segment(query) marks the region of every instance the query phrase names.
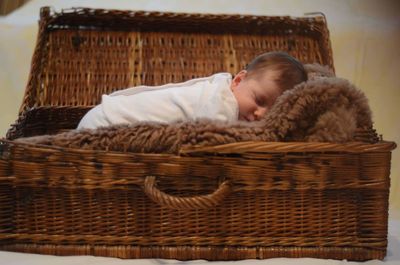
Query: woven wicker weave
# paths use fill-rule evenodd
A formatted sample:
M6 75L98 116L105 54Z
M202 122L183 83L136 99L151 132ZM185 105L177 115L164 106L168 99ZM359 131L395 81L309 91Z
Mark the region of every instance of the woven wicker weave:
M86 254L127 258L157 258L227 260L278 257L313 257L357 260L384 259L387 245L388 200L391 151L395 146L393 142L335 144L325 143L274 143L248 142L181 150L180 155L124 153L71 149L18 143L11 140L24 136L54 133L74 128L88 109L99 102L101 94L139 84L154 85L180 81L221 71L238 72L254 55L271 50L285 50L305 62L317 62L333 67L328 30L323 16L301 18L132 12L109 10L75 9L56 14L42 8L37 46L33 57L31 73L18 121L8 132L8 139L0 142L0 248L6 250L63 255Z

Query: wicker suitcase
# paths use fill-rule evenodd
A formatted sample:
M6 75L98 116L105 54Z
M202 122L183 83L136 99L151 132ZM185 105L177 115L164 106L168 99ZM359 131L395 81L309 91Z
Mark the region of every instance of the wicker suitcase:
M0 249L25 252L64 255L94 255L127 258L158 258L228 260L279 257L312 257L355 260L384 259L387 245L388 203L391 150L395 148L395 143L382 141L373 144L357 142L343 144L321 143L287 143L247 142L182 150L180 155L127 153L73 149L18 143L11 140L19 137L54 133L75 128L81 117L94 105L99 103L101 94L140 84L155 85L209 75L219 71L238 72L254 55L271 50L285 50L305 62L317 62L334 68L326 20L321 14L304 18L135 12L111 10L73 9L54 14L47 6L41 10L40 27L28 85L18 119L0 144Z

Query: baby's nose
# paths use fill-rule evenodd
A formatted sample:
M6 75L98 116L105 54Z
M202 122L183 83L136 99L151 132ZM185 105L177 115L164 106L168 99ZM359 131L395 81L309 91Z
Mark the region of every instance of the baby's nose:
M257 120L261 119L267 112L267 108L263 107L259 107L254 114Z

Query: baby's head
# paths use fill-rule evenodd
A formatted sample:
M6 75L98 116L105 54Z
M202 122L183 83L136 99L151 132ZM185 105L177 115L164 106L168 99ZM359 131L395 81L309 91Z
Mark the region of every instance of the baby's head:
M298 60L284 52L269 52L260 55L249 63L245 70L240 71L232 80L231 89L238 103L239 109L239 119L250 121L258 120L269 111L279 95L285 91L292 88L296 85L307 80L307 74L302 64Z

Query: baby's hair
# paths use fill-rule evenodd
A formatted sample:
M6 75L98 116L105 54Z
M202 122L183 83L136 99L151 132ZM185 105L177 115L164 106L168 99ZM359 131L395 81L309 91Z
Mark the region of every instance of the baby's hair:
M302 63L295 58L284 52L268 52L262 54L258 56L247 65L246 69L248 73L248 76L252 76L261 72L260 70L265 70L269 69L278 71L279 74L276 80L277 85L284 91L292 88L296 85L302 82L307 81L307 73Z

